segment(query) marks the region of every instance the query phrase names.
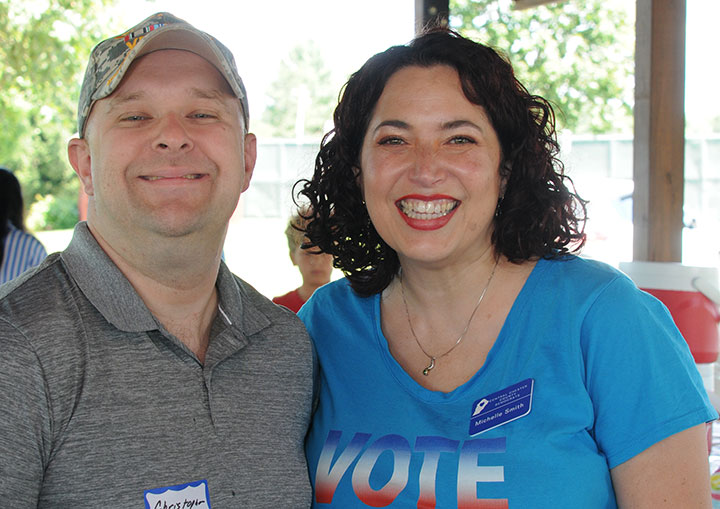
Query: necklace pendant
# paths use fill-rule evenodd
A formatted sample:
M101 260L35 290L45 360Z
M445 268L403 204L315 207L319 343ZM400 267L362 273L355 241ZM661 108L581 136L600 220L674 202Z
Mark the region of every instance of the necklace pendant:
M429 355L425 350L419 340L413 328L409 312L403 284L403 273L401 267L398 274L400 286L401 295L410 332L420 350L430 359L429 365L423 369L422 374L427 377L430 371L435 368L435 359L444 357L451 353L461 342L465 336L478 309L483 300L496 271L500 258L496 257L495 263L488 279L466 324L464 329L453 345L446 351L436 357Z
M422 372L424 376L428 376L431 369L432 370L435 366L435 357L431 357L430 359L430 363L427 367L423 369L423 372Z

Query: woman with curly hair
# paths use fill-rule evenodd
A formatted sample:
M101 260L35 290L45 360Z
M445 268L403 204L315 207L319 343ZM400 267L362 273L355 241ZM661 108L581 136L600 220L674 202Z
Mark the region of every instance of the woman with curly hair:
M306 231L311 244L330 254L347 277L318 289L299 313L315 342L321 374L318 406L306 445L317 507L600 508L618 507L710 507L705 423L716 418L686 345L664 307L614 268L576 256L584 241L585 202L577 195L559 160L552 107L544 99L531 95L515 77L511 65L490 48L438 28L371 58L347 83L334 115L334 129L323 138L313 177L300 188L312 209Z

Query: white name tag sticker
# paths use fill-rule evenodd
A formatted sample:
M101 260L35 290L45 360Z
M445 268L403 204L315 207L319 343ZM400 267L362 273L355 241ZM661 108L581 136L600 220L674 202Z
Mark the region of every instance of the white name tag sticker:
M144 494L146 509L211 509L208 487L206 479L194 482L167 487L146 490Z

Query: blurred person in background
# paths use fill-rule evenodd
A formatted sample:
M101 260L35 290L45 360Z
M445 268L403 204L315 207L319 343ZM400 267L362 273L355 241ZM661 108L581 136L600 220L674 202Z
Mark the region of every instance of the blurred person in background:
M301 247L306 240L304 232L307 221L304 216L308 214L307 208L301 208L293 213L285 230L289 251L289 255L293 265L297 266L302 278L302 285L298 288L287 293L273 298L273 302L284 306L297 313L301 306L306 302L316 289L330 281L332 270L332 256L319 252L315 249Z
M40 241L26 231L24 223L24 207L20 183L11 171L4 167L0 167L0 284L10 281L25 271L40 264L47 255L45 248Z

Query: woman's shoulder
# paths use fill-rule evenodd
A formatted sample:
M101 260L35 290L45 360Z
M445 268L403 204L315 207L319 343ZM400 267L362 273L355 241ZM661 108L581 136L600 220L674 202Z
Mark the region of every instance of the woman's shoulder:
M342 277L342 278L332 281L316 289L308 302L315 300L321 300L325 302L331 301L338 298L349 299L360 299L361 297L353 291L349 281L347 278Z
M345 313L350 312L355 312L360 308L372 305L373 300L377 295L369 297L363 297L357 294L352 288L349 281L345 277L331 282L317 289L310 298L303 306L299 314L303 320L311 316L328 315L340 316Z
M33 249L41 249L45 252L44 246L42 244L34 235L26 231L18 229L10 223L10 227L5 239L5 243L6 249L10 249L16 246L21 246L26 250L28 245Z
M584 283L593 285L612 282L618 280L630 282L630 279L618 269L604 262L575 255L567 255L562 257L549 259L541 259L538 263L539 270L548 272L554 277L563 279L571 282Z
M603 295L626 298L641 293L633 281L626 275L618 269L606 263L596 260L573 255L550 259L542 259L538 261L533 276L540 288L544 288L557 296L562 295L567 300L578 303L583 301L591 302Z

